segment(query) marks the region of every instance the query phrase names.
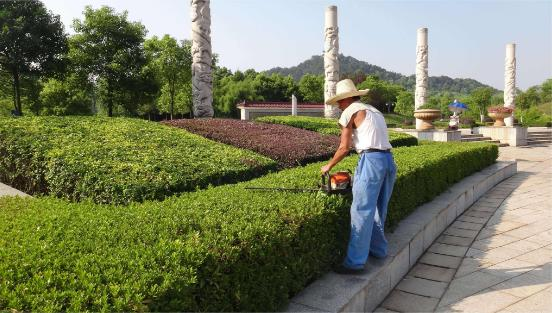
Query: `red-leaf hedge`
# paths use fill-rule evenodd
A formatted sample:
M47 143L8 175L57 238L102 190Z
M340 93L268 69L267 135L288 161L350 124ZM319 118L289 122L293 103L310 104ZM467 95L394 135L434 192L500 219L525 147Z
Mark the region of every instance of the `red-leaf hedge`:
M267 124L231 119L182 119L162 122L165 124L178 127L213 140L234 146L255 151L277 161L281 168L287 168L328 159L333 155L339 144L339 137L326 135L311 131L283 125Z

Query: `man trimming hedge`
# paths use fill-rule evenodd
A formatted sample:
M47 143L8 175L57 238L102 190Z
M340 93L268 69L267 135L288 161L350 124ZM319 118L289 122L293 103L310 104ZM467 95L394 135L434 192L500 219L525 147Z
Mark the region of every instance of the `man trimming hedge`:
M360 156L354 176L353 193L353 199L350 211L351 217L351 230L349 242L345 259L341 265L335 268L335 272L342 274L355 274L363 271L369 254L377 258L384 258L387 254L387 241L384 235L384 227L388 204L396 177L396 165L390 151L392 147L389 142L386 124L382 113L370 105L360 102L360 96L368 94L368 90L357 90L350 78L337 82L336 95L328 100L326 104L337 105L343 111L339 120L341 131L341 139L340 144L333 158L321 170L323 174L327 173L348 154L352 145Z

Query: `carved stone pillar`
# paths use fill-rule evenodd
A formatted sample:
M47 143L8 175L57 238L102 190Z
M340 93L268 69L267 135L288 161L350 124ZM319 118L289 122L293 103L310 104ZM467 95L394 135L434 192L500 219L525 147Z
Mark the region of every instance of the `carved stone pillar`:
M417 31L417 46L416 53L417 51L416 68L416 76L415 99L415 109L417 109L421 106L427 103L428 77L428 28L419 28ZM416 119L416 129L420 129L422 124L422 120Z
M212 105L213 98L212 93L212 56L210 30L211 21L210 12L210 0L191 0L191 19L192 23L191 27L192 31L191 38L192 36L192 89L194 117L198 118L209 117L213 117L214 113Z
M511 43L506 45L505 69L504 80L505 78L504 97L504 106L509 108L515 109L515 94L516 82L515 83L516 72L515 44ZM504 119L506 126L513 126L514 122L514 112L512 116Z
M328 6L325 11L325 33L324 56L324 71L325 75L324 92L325 103L331 97L335 96L336 89L336 85L339 80L339 63L338 59L339 51L338 28L337 19L337 6ZM336 118L340 116L340 111L338 107L325 104L324 115L327 118Z

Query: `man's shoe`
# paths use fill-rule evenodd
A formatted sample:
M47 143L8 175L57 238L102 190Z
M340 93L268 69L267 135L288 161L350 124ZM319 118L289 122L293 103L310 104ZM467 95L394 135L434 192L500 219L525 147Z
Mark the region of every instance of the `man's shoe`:
M346 267L343 265L339 265L333 269L334 272L339 274L348 275L362 274L364 271L364 269L354 269Z

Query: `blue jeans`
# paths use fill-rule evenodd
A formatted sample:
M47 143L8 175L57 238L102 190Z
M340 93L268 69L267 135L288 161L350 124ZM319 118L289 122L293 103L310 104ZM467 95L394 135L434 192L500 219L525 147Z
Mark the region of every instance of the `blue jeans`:
M384 235L384 227L389 200L391 196L396 176L397 169L391 153L374 152L372 153L362 153L359 159L354 178L353 187L353 199L350 211L351 217L351 229L350 238L347 251L347 255L343 263L343 266L354 269L359 269L363 268L370 254L378 258L384 258L387 254L387 241Z

